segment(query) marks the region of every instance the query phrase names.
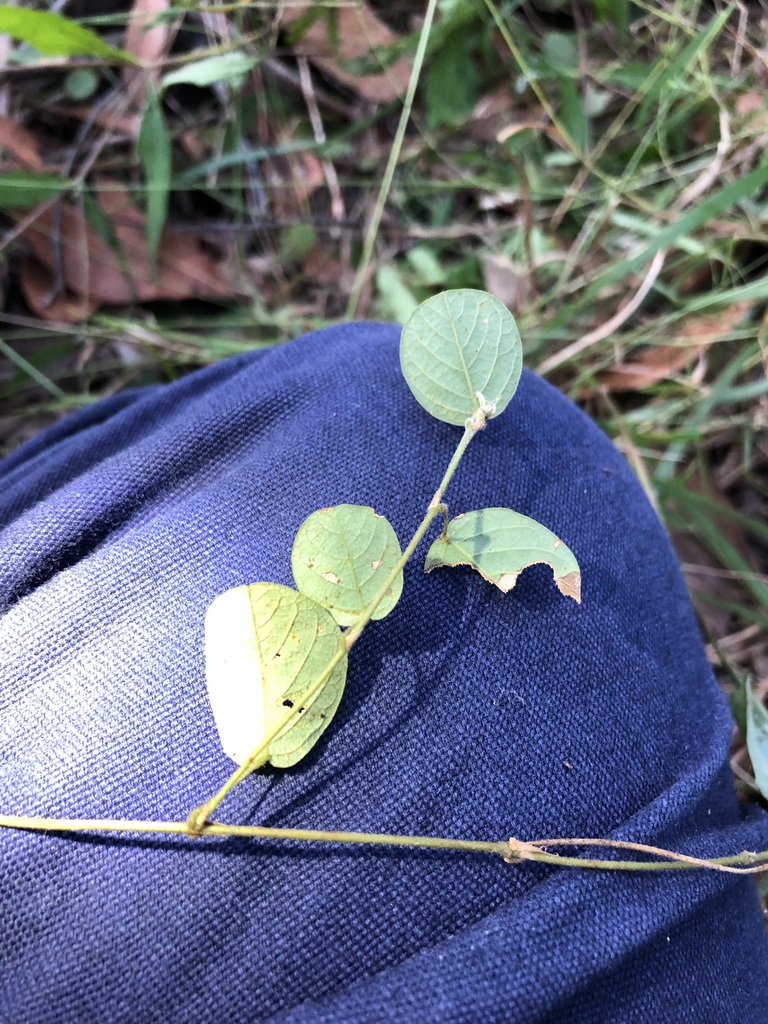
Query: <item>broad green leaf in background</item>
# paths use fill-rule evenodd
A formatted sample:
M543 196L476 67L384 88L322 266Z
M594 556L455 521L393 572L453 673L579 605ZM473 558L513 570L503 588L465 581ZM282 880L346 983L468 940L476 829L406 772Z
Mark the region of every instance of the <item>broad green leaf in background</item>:
M401 368L407 384L419 403L436 418L452 424L463 425L480 407L478 393L495 406L495 416L502 412L518 387L522 366L522 346L515 320L504 305L485 292L472 289L459 289L444 292L423 302L414 312L403 329L400 347Z
M73 183L59 177L21 170L8 172L0 176L0 209L29 209L73 187Z
M443 266L431 245L426 243L414 246L406 253L406 260L421 285L428 287L436 287L444 285L448 272Z
M591 0L596 15L599 21L610 21L614 26L621 42L626 42L630 20L630 0ZM640 14L640 10L635 13Z
M768 711L754 694L749 681L746 686L746 743L752 764L755 781L762 795L768 799Z
M583 98L574 80L565 76L557 76L560 97L559 112L563 127L579 151L583 153L587 150L589 141L589 122Z
M400 271L395 265L384 263L376 270L376 284L380 299L380 308L385 315L399 323L405 323L418 307L419 301Z
M576 40L575 35L557 32L548 32L543 39L543 53L552 70L561 75L577 72L579 64L578 46Z
M146 200L146 230L148 257L151 269L155 268L162 233L167 215L171 168L171 145L162 109L161 98L151 82L147 82L146 103L137 143L137 154L143 170Z
M243 764L255 748L269 737L291 706L300 705L306 693L340 649L343 637L329 612L306 596L279 584L260 583L232 588L217 597L209 607L205 623L206 680L210 701L223 749L238 764ZM264 752L262 764L269 762L278 767L290 767L308 753L330 722L340 701L346 676L346 652L316 696L285 726Z
M583 153L587 148L589 136L589 125L584 102L577 80L579 76L579 56L575 35L556 32L551 32L544 37L543 44L544 56L556 78L560 95L559 113L564 128L579 150Z
M94 32L59 14L13 6L0 6L0 32L33 46L39 53L49 56L67 56L84 55L116 60L129 63L137 63L136 59L128 53L106 43Z
M553 533L535 520L507 508L489 508L462 514L449 522L447 531L433 542L426 557L425 571L441 566L469 565L479 571L482 576L505 592L512 590L522 569L537 563L546 563L552 568L556 584L561 593L580 602L581 577L578 563L569 548Z
M225 82L237 88L242 84L247 74L258 62L258 58L238 51L209 57L183 65L165 75L161 83L162 90L177 84L188 84L203 87L219 82Z
M401 555L399 543L392 527L386 518L377 515L371 507L344 504L314 512L303 523L296 534L291 557L293 575L298 590L328 608L340 626L349 626L363 612L380 590ZM373 614L372 619L382 619L393 609L402 592L403 576L401 571Z
M482 79L472 59L468 54L466 29L461 29L452 33L432 56L426 76L425 89L425 104L429 126L435 128L444 125L462 126L471 115Z
M280 262L285 268L302 261L318 244L318 234L313 224L306 222L287 225L281 230L277 255Z
M67 74L64 83L65 91L70 98L77 101L83 101L94 95L99 85L99 75L91 68L85 67L75 69Z

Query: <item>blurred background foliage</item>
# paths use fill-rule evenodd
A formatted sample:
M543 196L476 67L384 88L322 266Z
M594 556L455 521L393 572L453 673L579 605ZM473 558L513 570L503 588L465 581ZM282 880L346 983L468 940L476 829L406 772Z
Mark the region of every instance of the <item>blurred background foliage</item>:
M695 0L439 0L407 129L385 202L377 203L428 4L411 0L348 0L227 3L159 0L65 0L0 7L0 296L0 453L7 453L68 410L127 387L172 380L199 366L353 316L404 321L420 301L444 288L484 287L512 309L523 335L526 363L578 402L624 452L672 535L701 621L709 657L743 727L745 678L762 698L768 691L768 342L766 336L768 229L768 8L762 3L706 3ZM735 739L732 765L744 795L755 799L754 777L744 743ZM371 259L362 257L365 230L380 213Z

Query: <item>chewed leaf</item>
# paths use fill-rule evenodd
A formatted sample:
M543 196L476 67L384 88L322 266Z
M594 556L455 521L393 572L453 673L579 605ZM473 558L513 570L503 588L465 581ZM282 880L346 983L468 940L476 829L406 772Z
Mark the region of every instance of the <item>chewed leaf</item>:
M462 514L449 522L447 531L432 544L426 558L425 571L441 566L469 565L478 570L482 576L506 592L513 588L522 569L536 563L546 563L552 568L556 584L561 593L580 602L581 577L579 567L571 551L556 535L535 520L507 508L489 508Z
M399 543L390 522L369 507L345 504L313 512L301 525L294 541L291 558L293 574L297 589L327 607L338 623L343 626L350 625L377 595L401 555ZM403 579L401 570L372 617L377 620L387 615L396 604L402 591Z
M263 762L286 768L298 762L312 748L330 722L339 703L346 680L346 652L319 691L303 706L304 696L341 647L341 633L329 612L306 596L279 584L261 583L230 589L217 597L209 607L205 623L206 680L210 701L223 749L238 764L243 764L258 745L269 737L292 706L299 705L300 711L275 737L264 752Z
M401 368L407 384L419 403L437 419L461 426L481 407L481 395L485 405L494 407L494 416L501 412L515 393L522 370L522 350L520 336L514 319L505 306L486 292L470 289L444 291L419 305L403 328L400 346Z
M753 693L751 686L746 684L747 717L746 743L752 764L756 784L764 797L768 798L768 711Z

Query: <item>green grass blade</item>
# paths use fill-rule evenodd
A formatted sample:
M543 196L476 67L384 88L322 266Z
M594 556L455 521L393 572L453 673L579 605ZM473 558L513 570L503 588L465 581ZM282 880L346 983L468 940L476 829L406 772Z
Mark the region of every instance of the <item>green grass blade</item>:
M134 64L138 63L134 57L125 51L105 43L97 34L69 19L53 12L39 11L13 6L0 6L0 32L8 35L31 46L40 53L49 56L72 56L83 55L115 60Z
M146 104L137 144L137 154L143 170L146 201L146 237L149 263L152 269L156 267L161 236L167 216L171 166L171 145L162 109L160 97L153 85L147 82Z

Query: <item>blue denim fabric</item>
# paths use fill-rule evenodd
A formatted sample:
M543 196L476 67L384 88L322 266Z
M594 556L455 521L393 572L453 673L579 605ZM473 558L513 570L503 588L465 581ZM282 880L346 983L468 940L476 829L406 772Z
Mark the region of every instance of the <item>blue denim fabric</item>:
M763 1024L768 1020L768 949L753 881L703 871L641 876L517 865L482 856L233 841L1 833L0 1020L17 1024L243 1022L621 1022ZM412 399L399 372L396 328L356 323L316 333L280 348L238 357L168 385L116 396L68 418L0 464L0 811L39 815L181 819L219 786L233 767L220 749L204 684L203 623L207 604L228 587L266 579L290 585L290 545L301 520L318 507L345 502L368 504L389 517L403 543L418 523L461 434L431 419ZM547 567L530 567L506 596L466 568L423 573L418 559L406 566L404 594L391 616L370 626L352 653L347 688L334 721L314 751L293 770L263 770L238 787L219 811L222 820L287 826L431 834L477 839L605 836L669 846L701 857L768 847L768 814L737 807L727 769L730 716L708 666L673 551L634 477L607 439L566 398L527 372L508 410L474 440L446 496L452 513L504 504L542 521L574 550L583 571L583 605L559 596Z

